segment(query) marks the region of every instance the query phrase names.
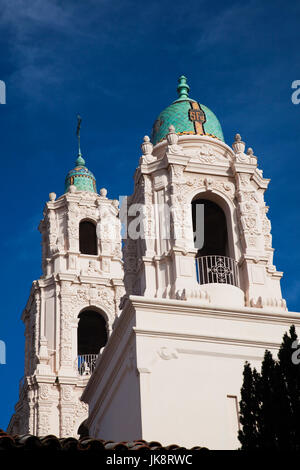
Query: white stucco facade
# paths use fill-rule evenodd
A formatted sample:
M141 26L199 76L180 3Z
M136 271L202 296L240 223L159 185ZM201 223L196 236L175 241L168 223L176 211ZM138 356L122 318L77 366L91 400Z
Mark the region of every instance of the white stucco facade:
M259 369L266 348L275 353L280 345L283 334L292 322L299 328L299 313L277 313L255 308L223 309L214 306L200 307L197 302L162 299L151 299L133 295L127 302L110 339L84 393L84 400L89 403L89 413L88 424L91 435L114 441L124 441L142 438L148 441L158 441L165 445L175 443L190 448L197 445L206 446L211 449L234 449L239 447L237 432L239 427L238 408L244 361L248 361Z
M166 444L175 443L189 448L196 445L206 446L212 449L234 449L239 447L237 436L239 425L238 413L243 367L246 360L259 369L266 348L276 353L283 335L292 323L300 327L299 313L288 312L280 287L281 273L274 267L271 228L263 195L270 181L264 178L251 148L245 154L245 145L238 134L232 148L212 137L196 135L178 136L172 127L165 139L154 147L146 137L142 145L143 155L135 174L135 191L128 201L129 225L135 213L129 208L138 202L144 205L144 225L145 239L127 239L124 248L124 263L126 295L122 303L122 312L116 323L108 344L98 359L97 366L81 398L89 405L88 428L92 436L119 441L136 439L155 440ZM238 263L239 286L219 282L200 285L196 273L191 208L192 198L199 197L216 202L224 211L227 223L229 256ZM158 204L170 205L170 238L164 237L168 221L159 213Z
M246 360L259 369L266 348L276 353L284 333L293 324L300 328L300 314L288 311L280 286L282 273L274 266L271 227L264 195L269 183L257 165L257 158L237 134L231 148L223 140L219 123L208 109L204 112L199 103L188 99L186 77L179 77L179 95L174 116L190 130L176 132L172 124L166 134L153 146L148 136L144 137L141 157L134 176L134 190L119 210L117 201L108 199L105 189L96 194L94 177L87 169L80 152L77 161L77 167L68 174L67 192L57 199L55 193L50 193L39 228L42 235L42 277L33 283L30 296L22 317L25 325L25 374L20 386L20 398L8 428L10 433L54 434L60 437L77 436L79 425L84 422L90 436L115 441L140 439L159 441L163 444L175 443L188 448L198 445L214 449L234 449L238 447L239 405L243 368ZM106 320L108 343L99 353L93 374L81 374L78 368L78 347L79 315L92 309ZM216 250L201 254L201 247L195 247L193 208L197 201L207 202L212 218L209 234L211 238L222 220L225 235ZM84 254L80 249L80 225L83 220L97 225L97 255ZM205 134L204 123L219 135ZM121 220L124 225L123 254L121 250ZM157 119L154 129L161 129L165 121ZM178 110L182 104L182 116Z

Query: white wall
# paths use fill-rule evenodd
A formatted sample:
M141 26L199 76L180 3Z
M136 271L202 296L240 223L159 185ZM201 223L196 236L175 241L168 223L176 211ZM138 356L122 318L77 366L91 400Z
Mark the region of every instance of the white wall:
M293 323L300 329L300 316L295 313L281 313L252 308L228 309L217 307L202 307L187 301L160 299L148 299L144 297L131 296L124 309L92 377L83 394L84 401L89 403L89 427L91 435L104 439L121 440L142 439L159 441L165 445L174 443L190 448L197 445L206 446L211 449L234 449L240 446L237 438L238 418L236 406L240 399L244 364L246 360L259 369L266 348L271 350L275 356L283 335Z

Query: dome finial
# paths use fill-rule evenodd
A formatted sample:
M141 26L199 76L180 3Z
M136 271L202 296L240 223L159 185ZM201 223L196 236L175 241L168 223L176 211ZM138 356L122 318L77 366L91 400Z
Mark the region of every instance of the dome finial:
M178 100L184 100L188 99L189 95L190 88L188 84L187 85L187 80L185 76L183 75L181 76L180 76L178 80L178 84L177 91L179 96Z
M76 165L79 166L85 166L85 161L82 156L81 152L80 143L80 133L81 123L82 119L80 115L77 115L77 128L76 133L78 140L78 157L76 161Z
M88 169L85 165L85 161L82 156L80 146L80 137L81 117L77 114L77 128L76 133L78 141L78 156L76 160L76 167L68 172L65 181L65 192L83 191L87 191L97 193L96 185L96 181L94 175Z

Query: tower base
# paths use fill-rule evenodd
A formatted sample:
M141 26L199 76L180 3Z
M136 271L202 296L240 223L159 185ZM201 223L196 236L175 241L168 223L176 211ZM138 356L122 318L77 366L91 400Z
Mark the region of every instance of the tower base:
M274 312L261 309L242 307L237 309L217 306L204 307L188 301L146 298L138 296L130 296L82 396L83 400L89 404L89 416L87 424L91 436L107 440L124 441L139 439L160 441L163 445L174 443L189 448L198 445L214 449L235 449L240 446L237 436L239 428L239 418L238 407L243 377L243 367L246 360L259 369L266 348L276 355L284 333L293 324L300 328L299 314Z

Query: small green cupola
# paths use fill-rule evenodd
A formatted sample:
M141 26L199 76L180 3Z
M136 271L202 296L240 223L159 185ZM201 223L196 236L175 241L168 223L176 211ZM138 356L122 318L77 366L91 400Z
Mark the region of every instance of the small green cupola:
M78 157L76 160L76 164L75 168L69 171L66 177L65 182L65 192L68 192L70 186L74 185L78 191L86 191L93 192L97 193L95 176L93 174L85 165L85 161L81 154L80 143L80 134L81 118L82 117L78 116L77 132L76 132L78 140Z
M95 177L92 172L88 170L88 169L85 165L85 160L83 159L81 154L79 154L76 163L76 167L68 172L65 181L65 192L67 192L70 186L74 184L78 191L82 191L97 192L96 185L96 181Z

